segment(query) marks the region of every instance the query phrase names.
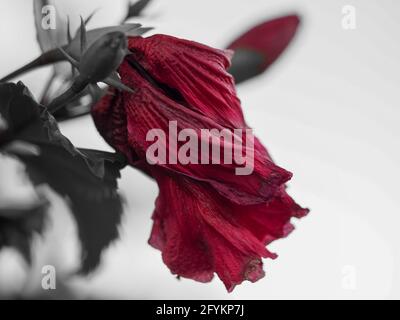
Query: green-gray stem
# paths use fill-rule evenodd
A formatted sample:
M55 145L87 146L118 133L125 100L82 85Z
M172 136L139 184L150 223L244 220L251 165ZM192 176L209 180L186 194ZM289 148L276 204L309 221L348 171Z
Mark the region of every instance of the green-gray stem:
M89 83L86 81L78 77L74 82L70 88L62 94L54 99L47 107L48 111L53 114L59 110L67 104L77 95L86 88L86 87Z

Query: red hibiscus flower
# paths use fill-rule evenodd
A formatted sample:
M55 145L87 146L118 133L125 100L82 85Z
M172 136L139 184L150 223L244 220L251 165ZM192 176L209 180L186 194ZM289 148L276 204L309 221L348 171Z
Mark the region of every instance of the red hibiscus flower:
M231 52L214 49L201 44L164 35L156 35L148 38L134 37L129 39L129 45L132 55L126 58L119 70L123 83L133 89L134 93L114 91L99 102L92 111L95 124L102 135L111 146L126 155L131 164L143 170L156 180L160 190L153 216L154 224L149 243L162 252L163 260L173 274L203 282L211 281L215 272L230 291L244 280L255 281L263 277L262 258L276 258L275 254L268 251L265 246L272 241L286 236L293 228L290 222L291 217L303 217L308 212L296 204L285 191L285 184L291 177L290 173L274 164L266 150L258 140L254 140L254 171L249 175L235 176L236 164L189 164L171 163L151 165L146 161L146 152L152 143L146 140L147 132L156 128L168 133L170 121L176 121L179 129L190 128L197 133L204 129L226 129L232 132L236 129L247 129L232 77L226 70L230 64ZM165 143L168 154L172 152L169 148L169 137Z

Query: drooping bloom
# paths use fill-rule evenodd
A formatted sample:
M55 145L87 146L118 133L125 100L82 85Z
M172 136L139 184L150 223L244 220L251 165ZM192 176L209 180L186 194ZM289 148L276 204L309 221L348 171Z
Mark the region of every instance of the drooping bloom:
M119 70L123 83L133 89L134 93L114 91L99 102L94 108L92 114L98 129L107 142L117 150L126 155L131 164L143 170L156 180L160 189L153 215L154 224L149 243L162 252L163 260L173 274L203 282L211 281L215 272L230 291L244 280L255 281L263 277L262 258L276 258L275 254L267 250L265 246L272 241L286 236L293 228L290 222L291 217L303 217L308 211L298 206L285 191L285 184L291 177L291 173L277 166L259 140L254 140L254 171L249 175L235 176L235 164L189 164L171 163L151 165L146 161L146 150L154 143L146 140L147 133L154 128L169 132L169 121L176 121L179 129L189 128L198 133L203 129L226 129L231 131L248 128L244 119L232 76L226 70L230 64L231 52L214 49L201 44L164 35L157 35L146 38L134 37L129 39L129 45L132 55L126 58ZM168 153L172 152L168 136L165 144Z

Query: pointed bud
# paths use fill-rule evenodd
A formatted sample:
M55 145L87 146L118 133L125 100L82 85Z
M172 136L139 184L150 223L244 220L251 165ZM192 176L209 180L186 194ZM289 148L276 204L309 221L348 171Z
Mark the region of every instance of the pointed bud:
M117 69L122 62L127 52L127 39L123 32L113 32L103 36L93 43L84 53L80 62L80 68L79 66L80 75L91 83L99 82L102 81Z
M245 81L262 73L281 55L293 38L296 33L300 20L298 16L294 15L289 15L265 22L249 30L229 45L228 48L235 51L231 67L229 71L234 77L237 83Z

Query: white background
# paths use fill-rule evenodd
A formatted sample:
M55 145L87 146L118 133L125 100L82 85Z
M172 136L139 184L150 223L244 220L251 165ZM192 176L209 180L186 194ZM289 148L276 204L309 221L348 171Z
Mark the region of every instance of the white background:
M393 0L344 1L292 0L254 0L250 1L228 0L154 0L146 11L147 17L139 19L142 23L156 27L155 31L191 39L221 48L248 27L265 19L294 12L302 15L302 25L297 37L283 57L265 75L239 86L238 91L247 120L280 165L295 173L289 191L299 203L312 209L309 216L296 222L297 230L288 238L273 244L270 248L279 254L279 259L265 262L266 277L255 284L245 283L228 295L218 278L208 285L188 280L177 281L162 262L160 253L146 244L152 223L150 218L158 190L154 183L133 169L125 169L120 184L127 203L121 240L105 252L102 267L89 279L72 278L72 283L82 297L177 299L196 299L357 298L400 298L400 259L399 244L400 206L398 202L400 172L399 167L400 107L399 103L400 51L399 34L400 2ZM39 54L34 34L31 2L26 0L2 1L0 5L0 32L1 38L0 75L5 74ZM47 244L38 244L38 259L36 267L26 274L11 267L0 269L0 277L25 290L39 286L41 264L48 263L65 268L76 261L77 251L74 247L73 227L67 227L64 204L58 203L54 212L57 217L45 239ZM93 8L101 8L90 26L110 25L117 22L123 15L125 1L96 0L88 1L58 1L77 23L78 14L88 15ZM78 146L108 149L94 128L90 117L62 124L62 132ZM356 6L357 29L345 30L341 27L342 7L348 4ZM35 94L39 94L49 70L45 69L21 78ZM29 287L21 287L26 279ZM0 261L12 261L3 257Z

